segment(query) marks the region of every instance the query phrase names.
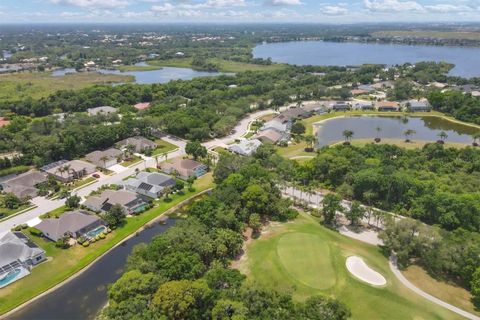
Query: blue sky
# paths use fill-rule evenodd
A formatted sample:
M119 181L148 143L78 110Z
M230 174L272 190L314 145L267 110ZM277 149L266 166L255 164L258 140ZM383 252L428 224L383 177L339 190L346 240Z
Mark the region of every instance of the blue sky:
M155 22L159 23L170 22L303 22L328 23L385 22L438 22L480 21L480 0L347 0L341 1L317 0L0 0L0 23L51 22Z

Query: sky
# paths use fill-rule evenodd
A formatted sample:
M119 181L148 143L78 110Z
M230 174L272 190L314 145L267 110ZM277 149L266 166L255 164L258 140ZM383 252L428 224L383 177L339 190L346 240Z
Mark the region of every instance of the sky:
M289 22L330 23L389 22L465 22L469 21L480 22L480 0L346 0L340 1L318 0L0 0L0 23L58 23L67 22L100 23L134 22L138 23L201 22L232 23L250 22L273 23Z

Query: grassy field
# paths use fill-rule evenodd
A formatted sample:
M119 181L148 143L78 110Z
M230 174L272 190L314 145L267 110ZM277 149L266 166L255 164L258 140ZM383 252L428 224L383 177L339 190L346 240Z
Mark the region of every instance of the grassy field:
M315 218L302 213L296 221L283 224L276 223L268 227L261 238L250 243L238 268L247 275L248 281L284 292L292 292L295 299L303 300L312 295L321 294L338 298L352 310L353 319L460 319L459 316L428 301L415 294L401 284L390 271L387 258L382 255L379 248L348 238L321 226ZM360 256L375 270L381 273L387 280L387 286L380 288L373 287L354 278L345 267L346 258L352 255Z
M220 59L215 58L213 59L208 59L207 62L213 63L219 66L219 72L228 72L235 73L247 71L271 71L283 69L287 65L279 64L265 65L261 65L231 61ZM148 61L147 63L152 66L169 67L191 68L196 69L192 64L192 59L188 58L177 58L179 59L160 60Z
M378 144L391 144L396 145L403 148L410 149L422 148L425 144L432 143L432 141L411 140L411 141L406 143L404 139L384 139ZM372 139L352 139L351 144L357 146L364 146L368 144L374 143ZM470 144L462 143L450 142L446 142L444 147L463 148L471 145Z
M374 37L399 37L422 38L428 38L451 39L474 40L480 40L480 32L444 31L408 30L394 30L390 31L383 31L373 32L372 35Z
M112 83L129 82L133 81L135 77L120 75L111 75L95 73L83 73L69 74L62 77L53 77L50 73L44 72L24 72L22 73L16 73L0 75L0 101L20 100L29 97L36 99L45 97L59 90L74 89L80 89L91 85Z
M33 238L39 245L46 250L48 257L52 260L41 264L32 270L32 274L0 290L0 315L29 300L68 278L85 267L101 255L146 224L153 219L163 214L164 212L183 201L194 196L202 191L212 187L212 175L208 174L196 180L194 186L195 190L193 193L186 190L184 195L172 195L172 202L163 202L150 210L139 215L127 219L127 223L123 227L116 230L110 234L105 239L95 243L87 248L80 246L75 246L66 250L56 248L53 242L40 238Z
M161 139L159 139L155 141L157 143L158 147L152 152L152 156L160 155L161 154L170 152L178 148L177 146Z
M117 69L123 72L136 71L149 71L158 70L162 68L161 66L148 65L146 66L127 65L126 65L120 65L122 66L118 66Z
M414 265L402 272L406 278L424 291L438 298L464 310L480 316L480 312L476 311L471 301L472 296L470 292L463 288L437 280L428 275L426 271L418 266Z
M132 157L130 158L132 159L121 162L123 163L120 164L125 167L128 167L141 161L142 161L142 158L140 156L136 156L136 155Z

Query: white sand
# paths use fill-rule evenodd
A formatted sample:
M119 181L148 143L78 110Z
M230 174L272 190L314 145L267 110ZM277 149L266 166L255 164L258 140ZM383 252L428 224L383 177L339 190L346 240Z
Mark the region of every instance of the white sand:
M362 258L355 256L349 256L346 261L346 266L349 272L359 279L365 282L375 286L382 286L386 284L386 279L379 273L370 268L364 261Z

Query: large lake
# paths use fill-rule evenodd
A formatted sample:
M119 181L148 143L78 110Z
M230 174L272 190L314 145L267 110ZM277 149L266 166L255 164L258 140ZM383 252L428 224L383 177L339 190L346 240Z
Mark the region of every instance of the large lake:
M392 65L425 61L444 61L455 64L455 68L449 73L454 76L469 77L480 76L480 48L435 46L415 45L381 44L345 43L315 41L298 41L296 42L288 42L257 45L253 51L254 58L270 58L276 62L300 65L312 65L341 66L366 64L370 63Z
M164 67L158 70L142 71L130 71L122 72L116 69L99 69L98 73L108 74L131 75L135 77L135 83L142 84L166 83L172 80L190 80L194 78L201 77L217 76L224 73L214 72L198 71L188 68ZM69 68L65 69L59 69L52 72L52 76L60 77L70 73L76 73L75 69ZM139 63L138 66L146 66L146 63Z
M409 116L405 117L401 116L347 116L329 119L317 124L317 146L322 147L336 142L343 141L343 130L350 130L354 132L353 139L374 139L377 135L377 127L381 127L380 138L399 139L405 139L404 132L409 129L416 131L410 138L413 142L414 140L429 141L435 141L439 140L439 133L444 130L448 135L447 142L472 143L472 135L480 131L480 129L460 124L434 116L416 117Z

